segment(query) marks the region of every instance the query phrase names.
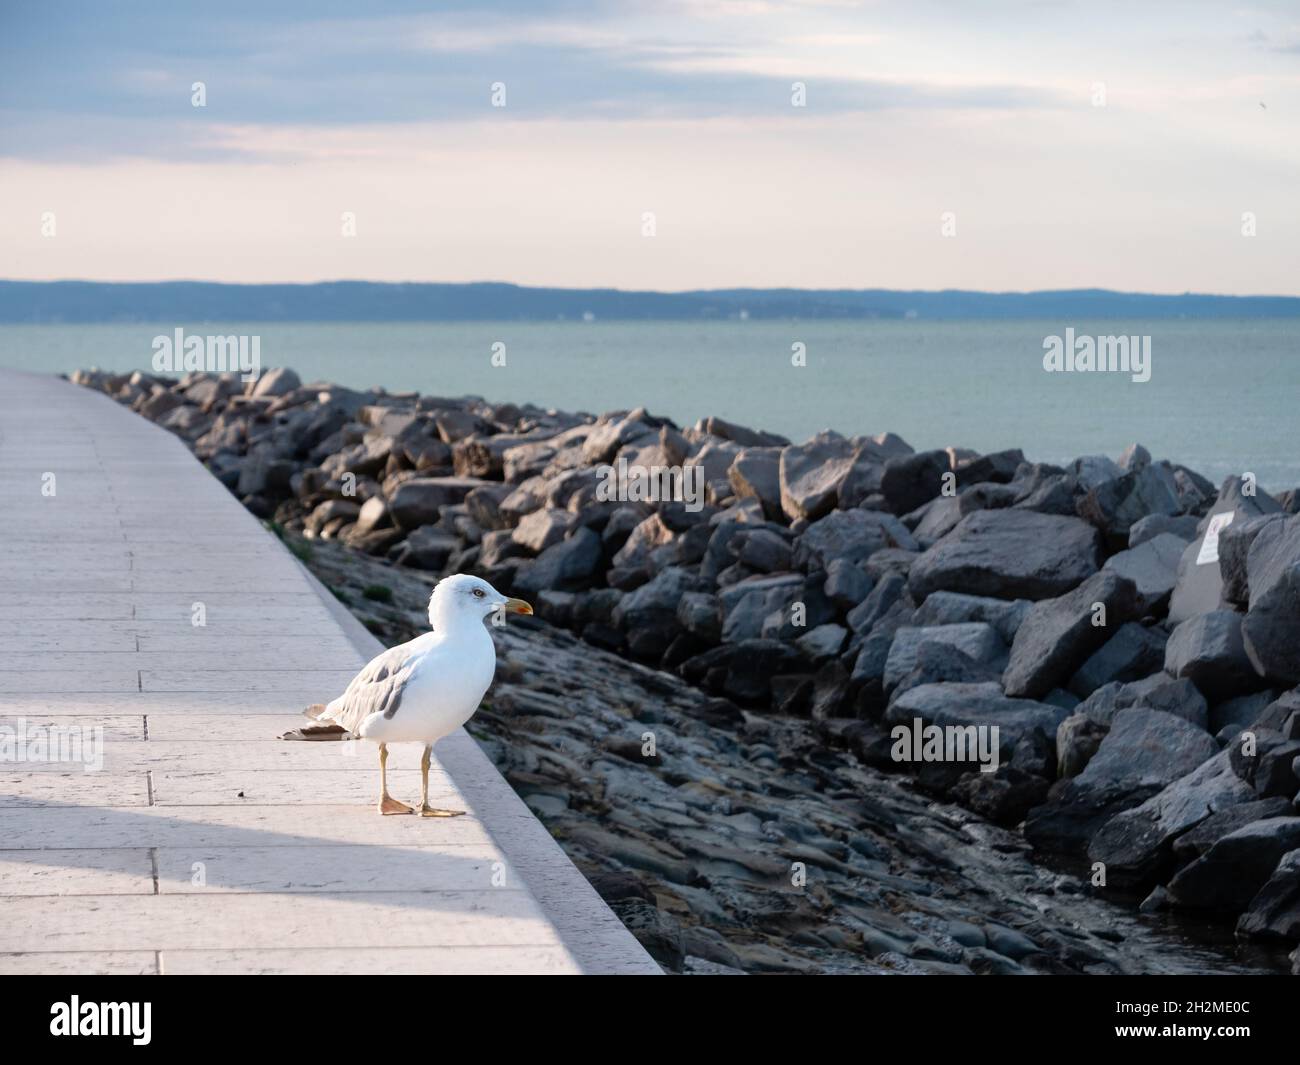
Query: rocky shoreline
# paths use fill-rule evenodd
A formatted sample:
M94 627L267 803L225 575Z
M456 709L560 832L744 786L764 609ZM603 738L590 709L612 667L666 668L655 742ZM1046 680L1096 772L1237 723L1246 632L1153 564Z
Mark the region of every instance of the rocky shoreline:
M712 418L684 430L641 409L589 416L486 401L353 391L275 370L246 387L235 375L191 374L179 381L89 371L72 375L178 434L251 511L310 543L309 553L340 582L374 571L347 600L392 639L437 574L468 570L534 602L548 627L521 639L505 633L501 683L476 720L498 764L656 957L671 970L1139 972L1264 967L1300 942L1300 493L1271 497L1244 475L1218 486L1135 445L1117 460L1088 455L1063 468L1027 461L1018 450L984 455L957 448L917 452L895 435L847 438L826 431L802 445ZM1161 936L1170 915L1233 930L1250 960L1234 966ZM603 665L571 689L547 681L547 660L597 652ZM1030 857L1065 863L1080 875L1049 872ZM1107 903L1143 899L1137 916Z

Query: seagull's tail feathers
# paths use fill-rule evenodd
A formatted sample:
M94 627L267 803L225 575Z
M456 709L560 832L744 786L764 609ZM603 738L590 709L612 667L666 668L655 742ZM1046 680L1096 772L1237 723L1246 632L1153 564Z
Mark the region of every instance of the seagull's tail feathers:
M348 739L349 733L347 728L327 720L327 724L305 725L282 734L280 738L286 740L328 741ZM320 721L329 708L324 704L314 704L304 710L304 716L314 721Z

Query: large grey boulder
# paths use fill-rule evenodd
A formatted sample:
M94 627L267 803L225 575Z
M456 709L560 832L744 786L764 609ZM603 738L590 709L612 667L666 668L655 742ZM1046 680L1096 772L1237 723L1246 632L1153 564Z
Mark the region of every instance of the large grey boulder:
M1213 816L1254 800L1254 792L1235 775L1225 752L1210 759L1139 805L1119 813L1101 826L1087 847L1088 859L1105 864L1108 883L1120 887L1148 887L1161 877L1171 863L1172 848L1180 837Z
M720 590L718 597L723 619L720 638L725 642L731 643L759 639L765 618L774 611L784 611L801 598L804 586L803 579L798 574L781 574L772 576L749 578Z
M1133 582L1111 571L1101 570L1065 595L1035 603L1017 632L1003 680L1008 695L1038 698L1064 683L1124 622L1132 619L1137 612L1138 600Z
M829 659L838 657L848 636L848 630L842 626L834 623L825 623L809 630L795 641L800 652L814 664L819 664Z
M650 444L657 441L659 428L662 423L652 418L642 408L629 413L615 412L604 414L596 422L582 444L583 455L587 462L593 464L609 463L621 448L630 443Z
M752 498L760 502L765 516L772 521L784 517L781 499L780 470L780 450L776 448L760 447L747 447L737 454L728 470L727 476L735 496L741 500Z
M1203 730L1208 729L1208 707L1205 698L1190 680L1171 678L1161 670L1146 678L1122 685L1114 695L1112 717L1121 710L1131 708L1140 708L1164 712L1180 718Z
M1249 587L1248 605L1252 609L1276 587L1287 579L1287 574L1300 560L1300 515L1293 515L1282 519L1252 524L1247 553L1247 579Z
M397 557L398 564L432 572L441 572L453 555L461 549L462 545L457 537L439 531L431 526L426 526L414 530L409 534Z
M250 393L254 398L283 396L301 387L301 382L297 373L289 368L276 368L261 374L253 385Z
M1250 610L1243 624L1242 633L1245 650L1255 670L1270 681L1287 686L1300 683L1300 561L1293 563L1257 597L1252 586Z
M311 535L319 534L327 525L339 519L346 523L356 522L362 509L353 499L329 499L315 507L304 521L304 527Z
M827 598L842 610L848 611L860 604L872 590L874 583L861 567L848 559L837 558L830 561L826 568L826 578L823 590Z
M1270 818L1250 823L1222 838L1203 855L1180 871L1168 884L1170 903L1182 908L1238 913L1248 906L1276 869L1285 854L1300 847L1300 816Z
M1177 515L1181 508L1172 471L1162 464L1139 466L1122 475L1092 486L1078 505L1079 514L1100 529L1112 544L1127 544L1131 527L1140 520L1154 514Z
M918 546L911 534L897 518L885 512L858 510L836 510L811 523L796 540L793 561L796 567L807 571L826 570L833 559L841 559L853 563L863 561L882 548L893 547L914 551Z
M273 453L259 450L248 455L240 466L236 492L240 497L255 496L276 496L288 493L295 468L292 462Z
M1163 613L1176 583L1180 559L1187 546L1186 541L1171 533L1161 533L1136 546L1115 554L1106 561L1103 568L1117 573L1133 581L1141 601L1140 610L1143 615Z
M696 591L695 578L685 569L678 567L668 567L647 583L621 598L612 611L611 620L615 627L628 632L630 645L639 649L642 654L648 657L662 652L672 640L677 628L677 610L682 597L689 592Z
M912 670L890 687L890 699L895 700L911 689L928 684L976 684L999 683L1000 671L976 660L954 646L945 643L931 641L920 643L916 650L915 661ZM884 681L883 671L888 665L887 657L880 677Z
M1218 490L1209 480L1187 467L1175 463L1172 467L1183 513L1189 515L1200 515L1206 512L1217 498Z
M1242 802L1219 810L1174 840L1172 849L1174 855L1182 864L1186 864L1207 852L1222 838L1250 823L1272 817L1293 816L1294 810L1287 799L1273 797Z
M1242 477L1229 477L1224 482L1214 505L1200 524L1197 537L1185 550L1179 564L1178 579L1170 601L1169 624L1176 625L1195 615L1218 609L1224 604L1224 589L1220 561L1220 536L1228 525L1262 515L1281 512L1281 506L1272 497L1261 491L1246 496Z
M970 513L911 567L908 586L918 603L934 592L946 590L1007 599L1043 599L1062 595L1096 572L1101 562L1098 532L1079 519L1024 510L1008 509Z
M501 464L504 481L518 483L532 476L552 474L585 466L582 447L591 431L590 425L580 424L551 436L523 443L513 443L501 452Z
M688 591L681 598L678 604L676 614L677 620L688 633L710 644L717 644L721 638L721 615L717 597L708 593Z
M512 532L513 540L532 553L539 554L547 548L563 540L573 523L573 515L567 511L550 508L544 508L532 512L524 517Z
M687 680L747 704L767 704L772 692L772 679L780 675L794 673L808 666L795 646L778 641L758 639L716 647L681 664L680 671Z
M709 483L720 482L725 486L729 486L728 478L729 470L743 449L730 441L714 438L706 438L695 451L686 457L685 462L687 466L702 468L704 481Z
M1009 646L1032 605L1027 599L1008 600L943 591L931 594L915 612L912 623L919 627L950 625L966 622L986 622L994 627L1003 641Z
M1060 724L1056 735L1057 773L1061 779L1078 776L1085 768L1098 749L1108 730L1083 712L1074 712Z
M1254 723L1277 698L1276 689L1267 688L1260 691L1224 700L1211 708L1207 728L1223 742L1231 738L1243 729Z
M943 486L943 475L952 471L947 451L927 451L889 459L884 465L880 486L880 491L890 509L896 514L906 514L939 495Z
M1165 712L1132 707L1116 713L1110 729L1080 775L1053 784L1048 801L1030 811L1025 821L1025 835L1036 848L1055 853L1079 853L1103 826L1122 811L1139 805L1178 779L1196 769L1219 751L1216 743L1205 731L1186 721Z
M501 504L515 489L509 484L488 483L468 492L464 501L470 515L482 529L489 530L506 528L509 522L501 512Z
M907 585L906 579L897 573L891 573L881 579L862 602L848 612L846 619L854 633L864 634L869 632L879 621L904 602Z
M1245 610L1249 605L1249 553L1252 546L1265 527L1275 523L1285 523L1287 519L1284 514L1267 514L1235 521L1222 530L1219 535L1219 565L1223 584L1222 597L1224 601ZM1264 542L1268 543L1271 537L1267 537Z
M1253 783L1257 794L1262 798L1281 797L1289 800L1300 795L1300 739L1285 739L1261 752L1255 772Z
M1162 788L1194 770L1220 751L1217 744L1204 730L1180 717L1157 710L1136 707L1118 711L1109 732L1085 770L1077 779L1084 784L1121 782L1135 786L1155 784Z
M1092 455L1076 458L1067 469L1085 492L1123 476L1125 471L1114 460L1104 455Z
M1170 515L1162 514L1153 514L1141 519L1133 524L1130 529L1128 547L1133 549L1162 534L1169 533L1179 538L1185 544L1196 538L1199 519L1193 514Z
M1126 683L1143 679L1163 668L1167 637L1158 627L1147 627L1135 622L1126 622L1097 650L1090 655L1069 680L1066 689L1082 698L1086 698L1099 688L1114 682Z
M537 592L546 589L563 591L585 589L600 570L603 557L601 538L594 530L584 526L575 529L566 539L545 549L527 569L521 571L515 585L523 591Z
M440 477L436 478L415 478L405 481L394 491L389 500L389 512L395 524L401 529L408 530L437 521L441 507L462 503L470 492L489 483L476 478L462 477Z
M780 502L786 515L792 521L801 518L812 521L828 513L836 506L840 486L852 467L856 450L853 442L832 431L824 431L802 445L791 445L782 449L779 462Z
M1242 615L1228 610L1220 610L1198 615L1183 622L1174 629L1166 647L1164 669L1170 676L1190 679L1209 700L1219 701L1261 689L1267 684L1256 671L1247 655L1242 634Z
M1127 447L1121 454L1117 462L1121 470L1129 472L1151 464L1152 457L1148 449L1136 442Z
M920 553L900 548L887 547L875 552L864 564L865 573L874 581L879 581L891 574L897 574L906 577L915 561L920 557Z
M709 416L698 421L693 431L699 434L713 436L736 443L744 447L779 447L787 445L791 442L781 435L761 430L755 430L729 422L716 416Z
M791 570L792 548L788 535L768 527L758 527L740 531L730 540L729 547L740 563L752 570L764 573L785 572Z
M1005 653L1005 646L992 626L982 622L967 622L956 624L920 628L912 626L901 627L896 631L886 662L883 680L885 692L889 692L916 667L920 648L933 643L943 644L957 649L976 662L988 666Z
M1076 499L1081 487L1075 476L1057 467L1039 463L1031 464L1027 463L1018 470L1012 486L1018 492L1013 506L1043 513L1072 516L1076 516Z
M871 497L882 498L880 495L886 461L913 453L911 447L893 433L883 433L869 438L855 437L854 441L857 446L850 468L840 485L838 505L842 508L862 507Z
M769 612L762 625L761 639L795 640L804 635L812 628L837 620L838 614L835 607L825 596L821 586L820 574L814 574L804 578L791 603L787 606L781 606Z
M1246 650L1254 667L1272 681L1289 686L1300 682L1300 514L1282 520L1262 523L1249 546L1247 565L1249 589L1249 610L1243 629Z
M619 549L614 555L612 560L615 566L627 569L643 569L647 567L655 550L672 541L676 534L665 521L661 512L655 512L637 524Z
M1300 849L1295 849L1283 855L1270 877L1249 904L1237 923L1237 934L1251 938L1271 940L1293 943L1300 940ZM1296 959L1300 963L1300 950Z
M453 445L476 434L492 434L496 428L478 415L466 410L449 409L440 411L434 416L434 423L440 438L445 444Z
M359 509L355 525L352 531L354 536L361 537L382 528L391 526L391 518L386 501L381 496L374 496L366 501Z
M1034 701L1005 697L995 683L958 684L929 684L912 688L893 702L886 712L886 720L892 724L911 724L914 719L941 726L998 726L999 749L1007 755L1028 732L1037 729L1051 738L1068 712L1062 708Z
M1006 484L1015 479L1018 470L1025 462L1024 453L1019 449L1009 449L962 459L955 464L956 482L959 487L985 482L990 482Z
M526 433L495 433L491 435L473 435L460 440L452 445L452 462L454 471L458 476L489 478L498 478L504 476L505 455L520 446L548 439L556 434L556 429L542 427Z
M183 386L181 390L189 402L197 405L207 411L213 411L231 396L239 394L244 386L238 373L226 372L221 374L207 373L197 374L192 382Z
M902 519L910 527L918 543L926 550L954 529L968 511L963 509L961 496L939 496Z

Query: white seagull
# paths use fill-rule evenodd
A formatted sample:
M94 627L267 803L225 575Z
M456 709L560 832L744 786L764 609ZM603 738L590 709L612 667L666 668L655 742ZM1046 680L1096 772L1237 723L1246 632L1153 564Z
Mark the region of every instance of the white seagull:
M411 807L389 796L386 784L387 744L395 742L424 743L420 815L427 817L452 817L465 812L432 808L428 801L428 775L433 744L463 725L475 713L494 676L496 648L484 622L493 612L533 614L532 607L524 600L503 596L482 578L461 574L443 578L434 588L427 608L432 631L382 653L370 661L349 684L345 692L327 705L310 706L305 715L319 723L284 738L340 738L344 734L378 743L380 772L379 813L385 815L414 813Z

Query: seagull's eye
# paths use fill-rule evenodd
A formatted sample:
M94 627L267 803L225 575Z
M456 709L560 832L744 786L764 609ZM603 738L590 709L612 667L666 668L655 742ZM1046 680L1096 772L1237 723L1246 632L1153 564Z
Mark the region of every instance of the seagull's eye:
M475 597L482 598L485 596L485 592L481 589L473 589L473 594Z

